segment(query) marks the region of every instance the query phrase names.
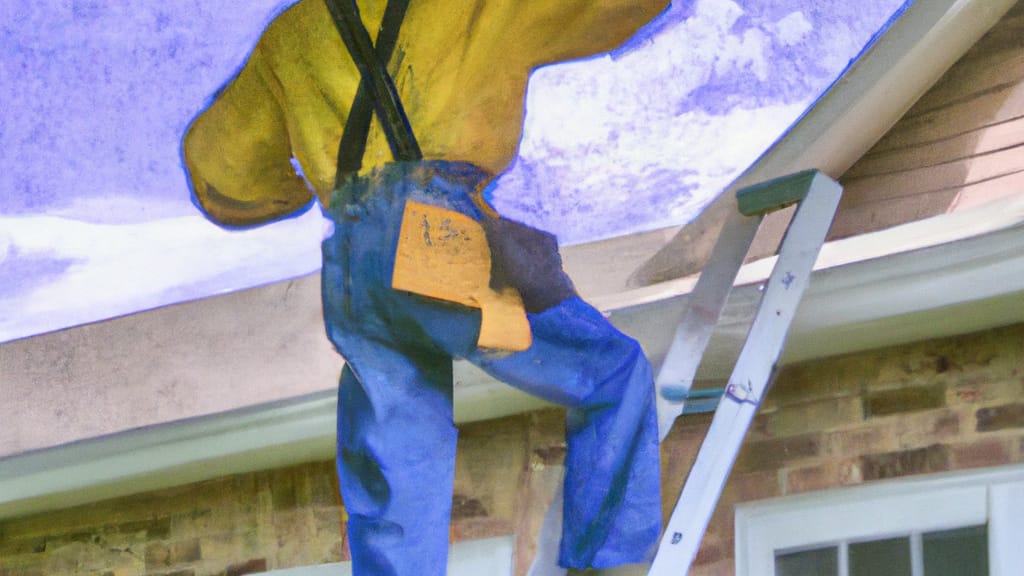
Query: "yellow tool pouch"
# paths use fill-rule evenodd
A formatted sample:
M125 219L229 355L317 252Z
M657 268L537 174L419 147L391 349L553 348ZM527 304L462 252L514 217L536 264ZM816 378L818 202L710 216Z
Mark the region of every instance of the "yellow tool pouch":
M491 289L491 253L483 227L470 217L454 211L414 201L407 200L404 209L391 286L398 290L481 309L481 324L477 345L482 348L510 351L525 351L532 343L530 326L518 290L508 287L499 292Z

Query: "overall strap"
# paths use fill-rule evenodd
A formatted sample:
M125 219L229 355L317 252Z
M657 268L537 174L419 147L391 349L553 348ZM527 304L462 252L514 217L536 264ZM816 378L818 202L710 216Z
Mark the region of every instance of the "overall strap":
M336 179L337 186L349 175L358 172L361 167L373 111L378 114L394 159L398 161L413 161L422 159L422 155L394 84L386 68L396 45L400 27L410 0L388 0L375 47L363 23L355 0L324 0L343 40L361 75L361 80L339 146Z

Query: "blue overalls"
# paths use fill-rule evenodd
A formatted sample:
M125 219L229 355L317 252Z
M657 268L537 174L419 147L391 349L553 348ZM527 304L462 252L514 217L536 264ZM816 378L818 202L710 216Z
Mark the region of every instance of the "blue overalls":
M348 362L339 381L337 463L355 575L442 576L446 569L457 432L453 422L452 358L467 359L498 379L527 392L568 408L564 519L559 563L566 568L605 567L648 560L660 532L660 472L652 372L637 342L615 329L601 313L574 295L545 310L528 315L534 343L526 352L498 353L477 348L480 310L391 289L391 278L405 200L440 206L480 220L482 215L470 194L490 176L470 164L427 161L388 164L364 177L353 176L335 192L329 213L336 230L323 244L323 308L328 337Z

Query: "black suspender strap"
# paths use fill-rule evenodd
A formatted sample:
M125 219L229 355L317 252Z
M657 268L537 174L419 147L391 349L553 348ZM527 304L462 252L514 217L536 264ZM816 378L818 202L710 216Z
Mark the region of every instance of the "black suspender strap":
M373 46L368 32L364 26L355 0L324 0L347 48L361 74L361 80L339 147L337 177L339 182L347 174L356 172L360 169L371 120L371 110L375 110L380 120L395 160L410 161L422 159L422 155L392 79L385 68L396 45L400 26L410 0L389 0L377 39L377 46Z
M339 144L335 187L339 186L346 175L358 173L362 166L362 162L373 113L373 106L365 80L361 80L354 100ZM400 27L410 0L390 0L385 9L385 13L377 37L375 53L380 62L389 62L397 42Z

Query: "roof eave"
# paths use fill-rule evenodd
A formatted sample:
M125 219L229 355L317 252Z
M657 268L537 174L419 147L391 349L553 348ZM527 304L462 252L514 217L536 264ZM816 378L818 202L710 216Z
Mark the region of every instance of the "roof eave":
M735 192L743 187L807 169L817 169L837 179L874 145L944 73L1015 4L1015 0L930 0L915 2L868 48L794 125L692 222L671 232L675 236L645 261L639 262L627 282L634 285L648 285L665 279L684 276L699 268L726 213L736 209ZM780 226L769 234L759 233L758 245L775 245L784 231ZM624 285L593 286L597 294L619 293ZM630 239L623 239L619 249L630 254Z

